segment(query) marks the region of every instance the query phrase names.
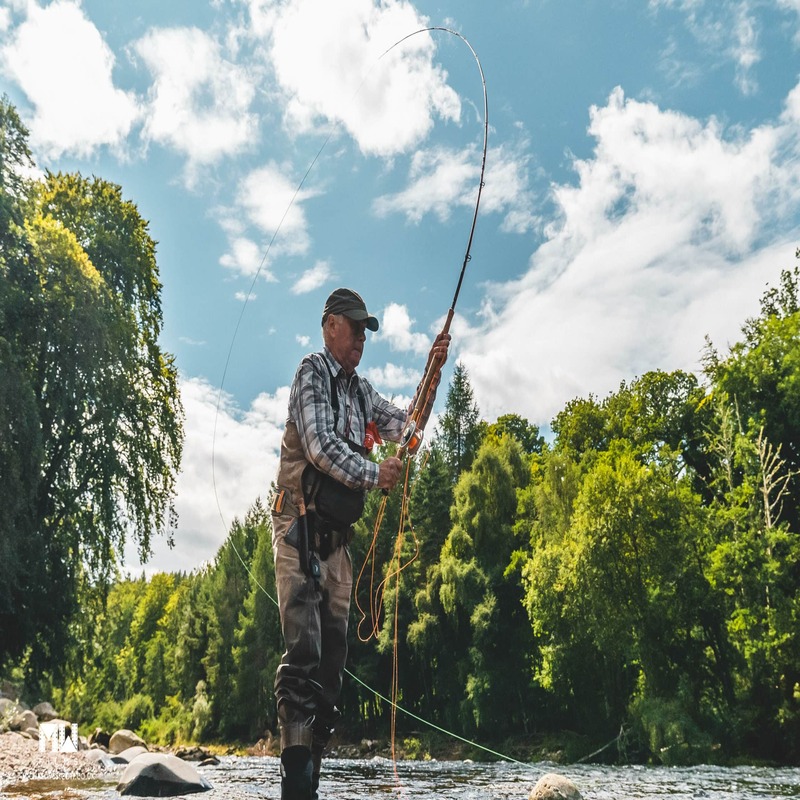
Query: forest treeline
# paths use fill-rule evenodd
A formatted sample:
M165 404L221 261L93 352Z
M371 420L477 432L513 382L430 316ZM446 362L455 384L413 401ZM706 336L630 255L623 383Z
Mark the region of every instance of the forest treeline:
M466 738L486 743L535 742L549 735L577 740L575 758L613 740L606 758L677 763L756 759L800 764L800 275L795 267L763 295L759 315L743 323L740 339L723 354L707 343L702 374L651 371L604 397L575 398L557 414L545 439L536 425L512 413L490 423L481 419L465 368L457 364L424 464L415 464L403 552L418 555L402 573L398 590L387 591L378 641L359 642L354 609L341 728L356 738L384 735L389 730L393 650L397 649L400 705L417 716ZM0 594L0 622L13 632L14 603L30 615L15 639L0 638L0 668L33 690L50 692L61 713L87 727L132 727L152 741L253 741L276 728L272 685L282 646L275 604L268 498L256 499L244 519L235 520L213 563L188 574L158 574L148 579L113 579L114 549L121 532L90 504L92 496L111 503L116 495L90 481L63 513L23 514L3 479L3 570L18 590ZM0 388L1 468L27 469L43 495L42 460L28 464L28 448L15 448L43 413L35 376L50 368L54 377L68 375L56 344L17 352L14 288L30 268L28 290L46 295L70 262L55 262L44 248L11 270L9 256L36 233L74 246L67 233L78 218L77 244L88 254L90 216L69 217L58 204L96 182L47 174L35 192L18 190L19 204L4 182L2 213L16 215L4 230L0 316L4 375L32 384L21 407L17 395ZM148 328L148 345L106 354L107 359L158 356L138 385L163 387L146 408L173 427L171 437L148 440L163 512L169 507L171 484L166 482L181 443L179 398L170 390L171 360L154 345L159 320L155 264L149 261L151 313L123 319ZM70 566L64 608L24 606L27 563L18 559L42 546L57 577L61 558ZM98 385L76 380L50 415L67 414L83 436L98 434L91 411ZM142 287L122 297L103 264L115 245L86 257L104 281L111 314L143 298ZM400 494L391 493L378 545L380 564L390 561L399 525ZM356 574L365 557L380 497L372 492L351 549ZM55 494L60 503L93 450L82 445L72 450L73 465ZM424 723L400 713L399 735L425 736ZM44 452L67 424L39 425ZM50 330L48 312L62 307L43 296L39 328ZM31 551L23 550L14 523L35 537ZM80 377L94 369L82 362L75 367ZM128 476L119 474L113 486L124 487Z

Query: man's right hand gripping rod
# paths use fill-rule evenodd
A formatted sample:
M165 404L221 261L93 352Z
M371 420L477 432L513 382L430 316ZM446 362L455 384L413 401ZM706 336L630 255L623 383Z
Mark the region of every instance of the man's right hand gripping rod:
M447 349L442 355L437 350L437 346L441 341L443 337L448 337L445 342L449 343L449 330L454 314L454 310L451 306L448 312L444 326L433 344L423 379L417 391L415 401L402 435L396 457L403 461L406 453L415 454L422 441L425 427L432 408L432 394L436 391L441 370L447 358Z

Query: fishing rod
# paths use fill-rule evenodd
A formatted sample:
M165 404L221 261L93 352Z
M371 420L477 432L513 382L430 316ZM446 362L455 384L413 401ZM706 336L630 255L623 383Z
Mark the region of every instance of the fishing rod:
M448 334L452 322L468 264L471 259L471 250L478 217L481 198L484 185L488 140L488 96L484 72L477 54L469 42L462 34L449 28L438 26L431 26L414 32L401 39L384 52L381 57L410 37L425 31L443 31L458 37L467 45L475 60L481 77L484 106L484 126L481 166L475 205L466 249L457 284L440 336ZM402 434L399 448L396 455L402 460L408 452L414 454L421 444L427 419L425 413L432 395L438 384L437 380L444 362L443 358L434 353L428 364L422 381L418 390L415 403Z

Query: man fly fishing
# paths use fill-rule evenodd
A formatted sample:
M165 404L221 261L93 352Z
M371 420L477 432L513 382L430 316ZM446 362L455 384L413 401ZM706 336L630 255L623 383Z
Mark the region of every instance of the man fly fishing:
M340 287L327 298L322 315L323 350L303 357L291 386L287 421L282 441L276 492L272 503L273 545L276 583L285 650L276 674L275 691L281 739L281 800L317 800L322 755L339 716L338 702L347 652L347 631L352 583L352 566L349 549L354 524L363 512L366 490L378 488L390 491L401 477L401 458L389 457L378 463L368 457L374 444L387 440L401 443L401 453L414 451L431 410L451 337L445 330L436 337L430 352L425 376L407 413L379 395L367 380L355 373L363 353L367 330L377 331L379 324L356 291Z

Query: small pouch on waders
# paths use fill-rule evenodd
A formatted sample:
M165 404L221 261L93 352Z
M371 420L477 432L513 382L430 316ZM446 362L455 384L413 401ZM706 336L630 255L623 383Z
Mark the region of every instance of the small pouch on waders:
M317 470L313 470L317 473L315 477L316 488L313 497L314 509L317 516L323 521L329 523L332 528L336 529L347 528L354 524L362 516L365 503L365 491L361 489L352 489L328 475Z

